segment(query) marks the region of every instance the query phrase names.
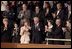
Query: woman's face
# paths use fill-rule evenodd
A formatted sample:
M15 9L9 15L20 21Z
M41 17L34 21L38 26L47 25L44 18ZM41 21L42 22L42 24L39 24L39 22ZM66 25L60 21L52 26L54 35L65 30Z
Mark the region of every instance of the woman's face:
M52 25L51 24L50 20L49 22L48 20L48 26Z
M23 24L26 26L29 24L26 22Z
M45 4L45 8L49 7L48 6L46 2Z
M24 3L22 6L24 12L25 10L26 12L27 7Z
M14 27L17 27L17 24L15 22Z

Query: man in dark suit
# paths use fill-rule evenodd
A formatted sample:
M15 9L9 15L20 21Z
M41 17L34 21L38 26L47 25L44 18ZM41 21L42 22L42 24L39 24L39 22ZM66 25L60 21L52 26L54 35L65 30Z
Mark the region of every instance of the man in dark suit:
M61 24L61 20L60 19L56 19L56 25L54 31L54 38L57 39L63 39L64 37L64 36ZM54 44L64 44L64 42L62 41L54 41Z
M42 26L43 27L39 22L39 18L38 17L34 17L33 21L34 19L34 24L32 26L32 30L31 28L32 32L32 43L42 43L43 39L44 39L43 36L43 32L42 28L43 30Z
M67 14L67 9L66 11L65 7L63 7L62 3L57 3L57 8L56 15L58 19L59 17L62 21L62 22L64 26L64 23L67 19L68 15Z

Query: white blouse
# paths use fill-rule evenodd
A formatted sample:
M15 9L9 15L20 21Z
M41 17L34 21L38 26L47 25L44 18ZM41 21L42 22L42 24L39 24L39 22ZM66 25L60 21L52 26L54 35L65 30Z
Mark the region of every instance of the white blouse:
M29 28L27 28L24 26L25 27L21 27L20 36L21 34L20 43L28 44L30 40L30 36L29 38L30 33L28 32Z

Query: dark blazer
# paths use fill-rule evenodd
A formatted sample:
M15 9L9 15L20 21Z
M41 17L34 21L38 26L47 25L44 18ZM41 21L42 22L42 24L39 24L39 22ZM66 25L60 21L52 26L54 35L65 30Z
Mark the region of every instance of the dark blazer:
M68 15L66 10L65 9L61 9L58 15L57 15L61 20L62 26L66 25L65 24L66 19L67 20ZM57 12L56 11L56 13L57 13Z
M63 9L61 9L58 15L59 18L61 18L61 20L65 21L67 18L67 13L65 12L68 12ZM56 11L56 13L57 13L57 12Z
M43 36L43 29L42 31L43 27L42 29L43 26L39 24L39 25L36 29L34 24L33 23L31 30L32 30L32 43L42 43L43 39L44 39ZM39 29L39 30L38 31L38 29Z
M49 11L45 17L48 19L53 19L51 12L51 9L49 9ZM44 9L44 13L46 13L46 9Z
M1 42L11 42L11 32L10 28L6 28L8 29L6 30L5 31L3 25L1 28Z
M19 43L20 39L19 32L19 28L16 29L18 30L14 29L13 28L12 39L12 43Z
M54 30L53 37L56 39L63 39L64 38L64 34L62 28L63 27L58 27L56 26ZM60 41L59 41L54 41L54 44L64 44L63 40L62 42Z
M50 29L53 31L49 32L48 31L44 33L46 33L46 38L54 38L53 35L54 31L53 33L54 29L54 27L53 27ZM53 44L55 42L53 41L48 41L48 44Z
M35 14L37 13L32 11L31 21L32 20L33 20L34 17L38 17L41 24L42 22L44 25L44 13L41 9L38 14Z
M45 17L46 9L43 10L44 14L44 21L45 25L47 22L47 18L49 20L53 20L53 17L51 13L51 8Z

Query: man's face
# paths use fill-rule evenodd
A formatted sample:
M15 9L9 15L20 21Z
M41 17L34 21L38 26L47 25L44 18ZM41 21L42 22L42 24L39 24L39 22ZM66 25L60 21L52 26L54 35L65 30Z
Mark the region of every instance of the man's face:
M67 21L66 24L67 28L68 27L72 25L68 22L70 21Z
M56 21L56 25L60 25L61 21L60 23L60 19L57 19Z
M8 25L8 22L4 20L3 23L4 25Z
M36 13L39 13L39 7L36 7L35 9Z
M62 8L61 4L59 4L61 3L57 4L57 8L58 10Z
M34 18L34 24L35 24L39 23L39 19L38 18Z

